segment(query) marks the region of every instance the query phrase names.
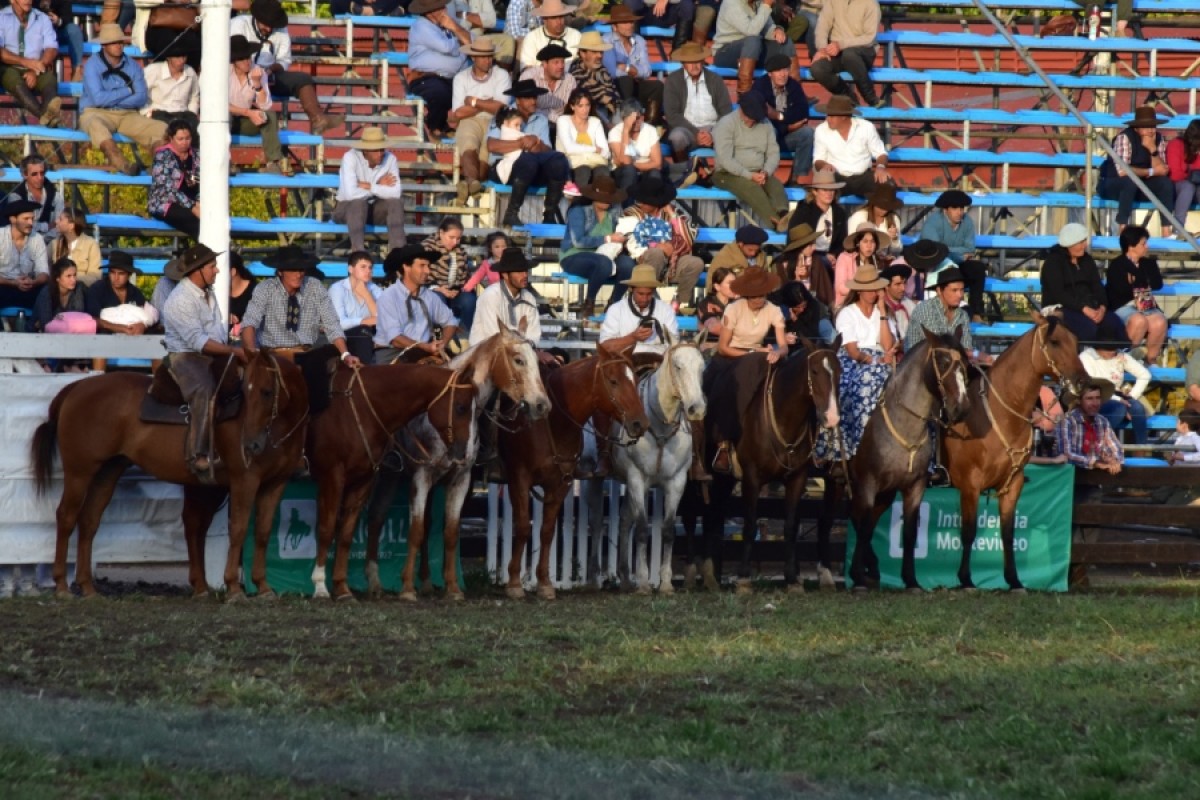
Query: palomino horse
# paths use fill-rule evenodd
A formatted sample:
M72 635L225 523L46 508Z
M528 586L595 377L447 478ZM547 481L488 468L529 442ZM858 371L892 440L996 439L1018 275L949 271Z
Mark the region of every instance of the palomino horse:
M674 591L672 566L676 511L685 486L693 452L690 420L702 420L707 409L701 383L705 363L699 348L690 344L675 344L668 349L657 369L639 380L638 391L650 421L650 428L635 443L616 448L612 456L615 475L623 479L627 489L620 513L618 573L625 589L635 585L639 593L650 592L648 550L649 534L646 492L656 486L664 489L662 533L662 558L658 591L666 595ZM588 480L587 493L588 508L592 509L590 573L599 577L599 533L604 481ZM631 581L629 573L631 526L637 540L636 585ZM615 422L610 435L619 439L620 432Z
M969 558L977 535L977 513L980 494L987 489L997 490L1002 543L1004 550L1004 577L1011 591L1023 591L1013 557L1015 510L1024 481L1023 469L1030 457L1034 440L1031 417L1043 378L1052 377L1065 386L1087 375L1077 356L1077 337L1055 317L1043 317L1034 311L1035 327L1016 340L995 362L986 375L975 375L970 382L971 397L979 397L964 420L950 427L942 442L943 460L951 480L960 493L962 558L958 576L962 588L973 588Z
M57 511L57 540L54 573L58 596L70 596L66 578L67 549L71 534L78 523L77 580L85 597L96 594L92 576L92 544L103 514L122 474L132 463L160 480L185 486L183 518L189 558L189 580L197 597L207 592L204 568L204 543L210 522L229 492L230 539L224 579L231 601L245 596L238 575L250 514L257 506L255 555L251 575L261 597L273 596L266 577L266 549L278 504L289 479L300 460L308 415L308 394L299 368L261 351L250 357L243 374L243 404L238 416L213 425L217 461L215 475L219 486L201 485L184 462L186 426L142 422L138 416L152 378L132 373L113 373L87 378L64 388L50 404L48 420L36 429L31 447L38 492L44 492L50 481L56 447L64 469L64 489Z
M600 343L596 355L542 374L553 405L547 417L515 429L499 428L499 448L508 479L514 521L512 554L508 567L509 578L506 591L509 597L516 599L524 596L521 580L521 567L525 548L532 531L529 502L534 485L541 487L543 492L543 517L540 535L541 546L536 571L539 598L551 600L556 596L549 574L550 549L560 510L573 481L573 474L583 446L583 427L597 410L619 421L627 434L636 439L648 428L649 422L637 394L631 358Z
M461 373L435 366L395 364L366 366L356 370L345 379L335 382L330 406L310 423L307 450L311 463L311 471L318 488L318 542L314 570L315 598L329 597L325 582L328 551L336 529L338 538L333 574L334 596L339 599L353 598L347 582L349 553L359 517L377 473L389 452L398 446L395 434L418 415L425 414L448 451L452 463L460 464L466 459L474 419L475 385L465 380Z
M960 422L969 411L970 399L967 390L967 356L961 345L962 326L957 327L953 335L926 334L926 339L905 356L885 387L883 394L868 420L860 445L848 465L848 480L851 487L850 520L856 530L856 543L849 572L856 591L866 589L868 567L877 563L872 548L872 534L877 521L892 504L897 493L903 493L903 550L902 579L909 590L919 590L914 559L920 505L928 480L928 471L933 448L928 425L936 422L943 407L948 423Z
M796 541L799 525L798 512L819 428L839 425L837 393L841 372L836 352L840 344L840 335L831 347L804 342L806 349L769 368L767 376L749 403L734 450L741 471L742 497L744 502L743 549L737 576L749 579L751 550L756 535L758 499L763 487L773 480L783 481L785 492L786 583L793 584L797 581ZM714 475L711 497L704 510L704 558L701 569L705 587L711 590L719 589L725 513L737 480L733 475ZM819 569L829 570L828 531L819 541ZM716 444L710 437L710 449Z
M446 483L444 542L444 575L447 598L460 601L464 598L457 582L457 544L461 511L471 484L471 470L478 452L477 425L473 423L465 458L456 462L427 415L423 414L409 422L401 435L400 452L404 459L404 469L411 470L409 497L410 515L407 556L403 574L402 600L417 600L414 573L418 552L425 548L428 497L435 484ZM449 368L460 373L478 388L477 413L482 413L497 388L533 419L541 419L549 412L550 404L541 380L536 350L521 334L523 325L518 333L507 328L462 353L449 362ZM380 471L368 511L367 578L370 593L378 594L382 591L378 568L378 554L381 531L393 498L402 481L403 472L384 468Z

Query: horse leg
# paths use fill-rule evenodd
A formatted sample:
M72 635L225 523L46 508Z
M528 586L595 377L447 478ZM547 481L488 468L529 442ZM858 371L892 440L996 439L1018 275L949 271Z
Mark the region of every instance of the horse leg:
M704 588L713 591L719 590L722 554L724 542L724 524L727 504L732 496L734 481L727 476L715 475L710 488L710 501L706 506L703 521L704 530L703 545L704 552L701 572Z
M752 466L744 472L742 482L742 497L744 505L744 510L742 540L742 555L738 570L739 584L747 586L751 575L751 567L750 563L752 550L757 533L757 505L762 486L758 475Z
M675 540L676 516L680 501L687 485L686 472L680 472L669 480L664 487L664 501L662 527L662 559L660 568L658 592L663 595L674 594L673 577L673 551Z
M79 535L76 560L76 580L84 597L97 597L92 574L92 545L100 524L102 515L111 500L119 479L127 467L123 461L115 460L105 463L92 479L85 502L78 516Z
M784 575L786 587L790 588L798 584L798 573L796 549L799 525L798 509L806 484L807 473L803 469L788 476L785 481L785 519L784 523L785 553Z
M958 575L960 588L969 590L975 588L971 573L970 561L977 535L979 493L967 490L960 490L960 506L961 522L960 537L962 550Z
M560 483L553 490L547 489L544 496L543 518L540 534L540 551L536 572L538 597L543 600L556 600L556 592L549 575L550 553L557 526L558 517L565 499L565 495L570 485Z
M243 482L232 481L230 487L229 518L229 530L230 534L224 578L228 601L236 602L245 599L243 583L240 578L245 542L250 516L254 509L254 502L257 485L247 488ZM256 531L256 542L259 535L264 532ZM270 527L264 534L269 537ZM264 581L265 579L265 561L264 563Z
M874 528L884 509L892 502L895 492L886 492L882 495L876 495L874 487L863 485L857 486L851 503L850 519L855 528L855 547L850 570L850 576L854 586L854 591L865 591L869 585L870 576L868 572L868 566L874 558L872 539Z
M68 599L71 595L67 579L67 568L69 541L79 519L80 513L87 500L92 475L65 474L63 493L56 510L56 545L53 575L56 586L56 596Z
M428 531L426 530L424 540L420 549L420 570L418 576L418 592L422 595L430 595L434 592L434 588L431 577ZM426 500L424 520L428 522L432 517L432 490Z
M911 592L923 591L916 576L915 563L915 549L917 540L920 506L925 486L924 478L913 482L904 488L902 505L903 511L902 531L903 541L902 579L907 590Z
M402 584L400 599L407 602L416 602L418 598L414 578L417 563L421 556L421 551L425 543L426 535L427 501L432 488L430 470L420 468L409 482L409 494L410 520L406 556L402 576Z
M205 573L205 541L213 519L228 490L223 487L185 486L182 519L188 551L189 569L189 582L193 589L193 598L205 597L209 592Z
M696 537L697 507L703 512L702 500L699 496L698 484L692 481L687 481L681 498L679 515L683 526L687 547L685 558L686 565L684 579L684 588L690 588L694 584L697 574L697 558Z
M618 551L616 569L616 574L621 591L632 591L635 587L631 572L632 555L631 550L632 537L631 530L633 524L632 519L634 513L632 496L627 486L625 497L620 501L617 534L618 538Z
M446 494L443 558L443 573L446 599L453 601L465 601L465 596L458 584L458 544L460 520L464 502L470 490L470 470L464 468L457 471L447 489Z
M282 497L287 487L287 482L283 480L267 485L260 485L255 497L255 545L251 571L251 578L256 587L258 599L273 600L277 596L269 584L267 572L267 552L270 541L270 533L274 525L276 514Z
M600 564L601 543L604 537L604 481L590 478L584 482L583 493L584 502L588 512L588 539L587 568L593 586L598 589L602 587L603 582Z
M382 595L383 589L379 576L379 545L383 527L387 520L394 497L401 481L398 473L386 470L380 470L368 505L367 518L367 543L365 573L370 597L376 598Z
M648 594L652 591L649 580L649 525L646 494L648 488L644 475L638 470L630 468L627 480L626 500L630 507L634 535L636 543L635 560L635 574L636 592L640 594ZM624 530L622 535L627 535Z
M532 527L530 505L531 484L519 479L524 476L517 475L511 480L508 488L513 518L513 533L512 552L508 566L508 581L505 594L511 599L523 599L525 595L521 580L521 574L525 549L531 535Z
M318 487L318 523L317 550L311 579L314 584L314 599L328 599L330 595L326 585L328 554L337 526L345 481L344 469L337 467L329 474L325 475L314 473L313 478Z
M829 546L834 518L834 512L841 499L842 492L841 485L838 481L826 478L820 515L817 522L818 546L818 563L817 568L819 589L824 590L832 590L836 585L832 572L832 565L829 555Z
M333 571L333 596L335 600L354 600L353 595L348 585L348 568L349 554L362 509L372 488L373 480L367 479L360 484L348 489L343 501L343 509L339 524L338 538Z
M1000 518L1002 543L1004 550L1004 577L1012 593L1025 594L1025 588L1019 579L1014 557L1014 532L1016 507L1024 481L1023 472L1014 477L1007 493L999 498L998 507Z

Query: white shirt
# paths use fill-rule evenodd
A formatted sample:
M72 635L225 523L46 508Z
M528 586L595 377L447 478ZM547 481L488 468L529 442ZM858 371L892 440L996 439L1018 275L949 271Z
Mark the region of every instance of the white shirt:
M713 99L707 88L703 72L698 79L693 80L690 75L685 76L685 84L687 91L687 97L684 113L686 119L698 128L705 129L715 125L719 118Z
M24 246L18 251L13 242L11 224L4 224L0 229L0 276L12 280L25 276L36 278L40 274L50 275L46 244L42 236L32 233L26 238Z
M522 67L538 66L537 53L550 43L550 39L546 34L544 26L540 26L530 32L521 40L521 48L516 59ZM576 57L582 34L578 29L567 26L560 38L565 44L566 49L571 53L571 59L566 60L568 64Z
M460 108L466 104L466 97L472 97L485 100L493 100L506 104L509 98L503 93L511 88L511 75L506 71L493 66L485 79L481 81L474 77L473 66L469 64L467 68L457 73L452 80L452 109Z
M874 126L864 119L852 117L849 135L845 138L830 128L826 121L816 126L814 133L814 162L823 161L831 165L838 174L848 176L860 175L871 169L873 159L886 155L886 150Z
M1110 381L1119 391L1124 381L1127 372L1135 377L1135 383L1127 395L1132 399L1140 398L1150 382L1151 374L1144 365L1124 352L1118 351L1115 357L1110 359L1102 357L1094 348L1088 347L1079 354L1080 361L1090 377Z
M254 63L265 68L277 63L285 70L289 69L292 63L292 50L290 37L286 28L273 31L265 38L260 35L251 14L245 13L231 18L229 29L230 37L241 34L252 44L261 44L262 46L255 58Z
M642 162L648 160L654 149L659 147L660 140L656 129L651 125L643 123L639 132L635 138L628 143L626 153L634 162ZM622 140L623 124L616 124L609 133L609 149L614 151L618 149Z
M504 325L517 332L521 319L527 320L524 337L536 347L540 341L542 333L536 299L527 289L521 290L516 303L512 305L508 288L500 281L487 287L478 300L476 313L468 339L469 345L473 346L500 332Z
M141 112L148 117L155 110L173 113L188 111L198 114L200 106L198 74L186 63L179 78L172 77L169 66L164 60L146 65L144 72L149 101Z
M814 243L816 252L828 253L832 246L832 230L833 220L832 205L824 211L819 219L816 229L818 235Z
M1181 451L1182 460L1190 465L1200 461L1200 433L1192 431L1187 433L1183 434L1176 434L1174 441L1175 445L1184 446L1189 445L1196 448L1196 451L1185 450Z
M362 151L351 149L344 153L339 171L339 187L335 200L343 202L367 198L379 198L388 199L401 197L402 188L398 168L398 161L390 152L386 152L378 167L370 168ZM396 179L396 183L390 186L377 183L386 175L391 175ZM359 182L370 182L370 189L364 189L359 186Z
M577 142L579 132L571 115L564 113L557 120L556 146L558 151L569 156L579 154L591 154L596 153L596 147L600 148L598 155L603 156L606 160L611 158L611 154L603 125L597 116L589 116L586 132L591 144L581 144Z
M870 318L864 316L857 304L852 304L839 312L835 321L835 326L838 333L842 335L843 345L854 343L860 349L880 349L880 335L881 319L878 308L873 307Z
M614 304L606 311L599 335L599 343L625 336L635 332L642 319L631 309L632 297L628 294L619 302ZM677 341L679 337L677 318L670 304L654 298L652 317L658 321L661 327L669 333L672 340ZM650 338L635 345L634 353L665 353L669 345L660 336L656 328Z

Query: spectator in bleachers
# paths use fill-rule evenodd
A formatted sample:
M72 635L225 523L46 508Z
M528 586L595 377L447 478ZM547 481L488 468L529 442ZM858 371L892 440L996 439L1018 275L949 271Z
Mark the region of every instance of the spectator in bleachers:
M788 240L783 250L772 262L772 266L783 282L798 281L804 284L825 309L831 308L834 297L832 271L826 267L823 259L818 259L815 252L818 234L808 222L802 222L791 227L788 232Z
M145 67L144 72L149 100L141 112L147 116L168 123L179 118L188 124L195 140L198 132L199 114L199 77L195 70L188 64L186 55L175 46L170 46L165 54L158 54L156 60Z
M116 133L124 134L150 152L159 145L165 136L166 123L142 116L141 110L146 104L148 97L142 66L123 53L127 38L116 24L102 26L96 41L101 47L101 52L87 61L84 71L83 91L79 104L80 112L79 127L88 134L92 146L101 150L112 167L128 175L137 175L139 166L126 160L113 138Z
M59 235L53 242L53 260L69 257L76 265L78 282L86 287L90 286L102 277L102 267L100 250L97 240L84 232L86 225L86 213L81 209L63 209L56 218L55 226Z
M229 318L232 334L240 333L240 325L245 315L255 287L258 283L257 279L246 265L243 256L235 250L230 250L228 257L228 265L230 273Z
M642 178L633 188L631 195L634 204L626 208L618 222L616 232L626 236L624 248L637 263L651 265L662 284L677 284L677 292L671 304L674 309L693 303L695 287L704 268L704 262L692 252L698 231L687 215L680 212L675 206L676 188L669 182L658 177L648 176Z
M623 0L628 9L627 14L632 14L642 21L642 25L647 26L668 28L675 27L672 39L672 50L679 48L692 39L697 0L659 0L649 3L644 0Z
M667 138L671 146L673 159L677 162L685 161L695 147L708 148L713 146L712 129L720 119L728 115L733 108L729 93L723 79L704 64L710 53L706 48L694 43L688 43L672 53L672 57L682 65L681 69L669 74L664 82L663 110L668 129Z
M258 47L240 35L234 35L230 41L231 66L228 98L231 131L236 134L261 136L266 165L264 171L274 174L291 174L291 163L284 157L279 131L278 119L272 105L266 73L261 67L254 65L252 59Z
M423 241L422 246L429 254L438 254L430 259L431 276L430 285L434 292L459 320L461 329L469 333L474 318L478 294L462 289L472 272L462 241L464 232L462 222L456 217L443 217L437 230Z
M799 0L794 7L797 13L805 18L808 24L804 35L804 39L810 59L816 54L816 32L819 20L819 16L824 0Z
M831 343L835 337L836 333L827 308L816 299L802 281L790 281L782 284L780 289L768 296L769 300L779 306L783 313L787 344L791 346L798 344L801 336L814 343Z
M485 257L464 285L464 291L474 292L478 286L487 287L499 281L499 274L494 271L494 266L499 260L503 253L512 243L507 234L501 231L494 231L485 238L484 247Z
M1128 225L1118 238L1123 254L1110 261L1106 273L1105 289L1108 305L1125 324L1125 330L1133 347L1145 345L1144 361L1148 366L1156 363L1167 336L1168 320L1154 299L1153 292L1163 288L1163 280L1157 260L1148 254L1149 231L1142 226Z
M266 72L268 85L273 86L276 93L297 99L308 119L311 132L317 136L345 122L344 115L328 114L321 108L312 76L304 72L289 70L292 63L292 46L288 28L288 17L279 0L253 0L250 6L250 14L235 16L230 23L230 36L243 35L250 43L259 46L253 60Z
M918 304L908 294L908 282L913 273L913 269L900 261L879 272L881 277L889 282L884 289L884 302L888 312L888 318L896 341L905 341L914 310Z
M612 45L604 40L598 32L590 31L583 34L578 47L576 59L572 61L568 71L575 78L576 86L587 92L592 101L593 111L607 126L612 124L621 98L612 75L611 76L603 63L604 54L613 49Z
M1095 261L1088 251L1089 237L1086 227L1078 223L1069 223L1060 230L1057 244L1051 248L1041 268L1042 307L1056 307L1064 322L1084 346L1097 340L1100 329L1106 329L1112 338L1108 341L1119 341L1129 346L1124 323L1107 305L1107 296Z
M750 267L766 268L768 260L762 248L769 238L767 232L757 225L749 224L737 228L734 241L726 244L715 254L709 266L710 272L722 268L728 268L739 274Z
M387 225L388 251L405 245L405 211L398 160L388 149L389 139L380 127L366 127L353 147L344 153L339 170L339 183L333 215L334 222L348 225L351 249L358 251L365 250L365 229L367 225Z
M958 266L966 281L968 312L974 322L983 321L985 282L988 270L986 264L975 257L976 226L968 211L973 202L972 198L962 190L952 189L942 193L935 202L936 208L925 221L921 230L921 239L943 243L947 248L949 261Z
M198 240L199 236L201 207L199 197L199 155L192 143L192 129L185 119L175 119L167 125L167 141L155 151L151 175L148 209L151 216L185 233L193 240Z
M1112 396L1114 389L1113 383L1090 377L1084 384L1075 406L1063 416L1056 429L1057 444L1069 462L1082 469L1102 469L1114 475L1120 473L1124 460L1123 450L1107 419L1100 412L1101 404Z
M766 74L754 80L752 90L764 98L767 105L767 115L775 131L777 143L781 151L792 152L792 165L788 184L796 185L800 177L810 173L813 165L813 149L814 129L808 126L809 112L809 101L800 83L790 76L791 60L780 53L767 58L765 65Z
M49 19L55 32L59 52L66 54L71 63L72 69L70 73L66 73L64 67L64 77L70 75L69 80L76 82L81 81L84 61L83 45L84 37L82 29L75 23L71 0L38 0L37 6Z
M1167 463L1172 465L1180 463L1194 465L1200 462L1200 413L1185 409L1178 416L1176 428L1176 435L1173 439L1173 443L1182 448L1187 447L1176 452L1168 452L1166 456Z
M541 0L510 0L506 9L504 31L513 38L515 45L515 53L520 54L524 38L534 29L540 26L540 20L534 13L541 4ZM520 67L519 58L514 57L515 66L518 71Z
M524 69L541 60L540 52L549 45L555 45L565 48L568 52L567 59L575 58L581 37L580 31L567 25L568 16L577 10L577 6L567 5L560 0L543 0L537 8L532 11L533 15L541 19L541 25L529 31L521 41L517 59L518 65Z
M23 181L4 198L4 203L14 200L27 200L36 204L37 208L34 213L34 233L44 237L48 245L52 246L54 241L60 235L54 222L63 210L63 200L55 185L47 179L47 164L45 158L35 153L21 158L20 171Z
M373 339L375 335L378 311L377 304L383 290L373 282L373 261L371 255L363 250L356 250L347 257L348 277L332 285L329 289L329 295L346 337L347 349L365 364L374 363L374 352Z
M1174 185L1175 194L1174 215L1180 225L1186 226L1189 212L1197 194L1197 187L1200 183L1200 117L1190 121L1184 132L1167 145L1167 163L1170 177Z
M200 25L197 25L199 8L178 0L139 0L127 3L119 0L108 0L101 14L101 25L114 21L108 10L109 3L120 2L120 17L114 20L122 29L131 31L131 42L134 47L157 55L169 50L184 54L189 65L195 70L199 71L202 47ZM232 11L248 10L250 0L233 0Z
M854 103L854 91L840 76L841 71L849 72L864 105L881 108L886 102L878 96L870 79L869 72L875 60L877 47L876 39L881 19L881 11L878 0L824 0L818 19L814 39L816 49L810 68L813 79L836 96L843 96Z
M789 232L802 224L807 224L816 234L813 256L813 272L817 283L809 286L821 302L830 306L833 302L832 285L833 267L837 256L842 252L843 244L848 232L847 212L837 201L838 191L846 184L836 179L832 170L818 169L814 174L804 200L796 206L789 220ZM826 279L828 279L828 296L825 296Z
M86 312L85 288L78 284L76 264L68 258L57 259L51 266L50 277L39 293L34 305L32 317L32 329L37 332L44 332L47 325L60 313L65 311Z
M11 5L0 12L0 84L22 108L36 118L39 124L48 127L56 127L60 124L61 100L58 96L58 83L55 63L58 53L58 42L52 21L44 12L33 8L34 0L11 0Z
M880 254L890 248L890 238L886 232L878 229L872 223L863 222L843 241L843 252L836 258L834 270L834 287L835 307L841 307L848 292L847 284L861 268L869 266L880 272L890 264L891 259Z
M814 132L814 168L819 169L833 169L839 181L844 181L848 194L869 195L877 183L893 182L887 168L888 160L886 149L874 125L858 116L858 112L850 99L836 94L821 110L826 114L826 120L817 126Z
M1169 209L1173 211L1174 187L1167 164L1167 141L1157 130L1158 125L1166 121L1156 116L1153 106L1140 106L1135 111L1135 115L1125 128L1111 142L1116 153L1146 185L1149 190ZM1119 233L1129 223L1133 207L1141 191L1109 155L1101 166L1098 192L1102 198L1119 202L1116 218ZM1169 215L1162 215L1162 236L1172 237L1173 221Z
M710 267L706 293L697 307L697 315L701 329L708 332L708 345L715 347L715 338L721 334L724 309L739 297L732 287L737 275L734 270L728 267Z
M181 279L182 251L176 251L173 257L167 261L164 267L162 276L157 279L150 302L153 307L158 311L161 318L170 295Z
M624 292L624 285L620 282L630 277L634 264L633 259L622 251L627 236L616 232L616 226L620 213L619 208L627 196L626 191L618 186L611 177L603 176L580 188L581 198L568 207L566 230L561 246L560 265L566 273L587 279L588 283L583 304L579 313L580 319L587 319L595 313L596 300L603 286L611 280L616 279L616 287L612 296L613 301L620 299Z
M39 205L31 201L23 200L9 200L0 212L9 221L0 231L0 308L13 307L32 309L38 293L49 280L49 267L46 244L43 238L34 234L34 215Z
M387 364L396 360L413 361L445 353L446 344L455 337L458 323L447 306L438 300L429 283L430 263L438 254L426 250L423 245L408 245L390 252L385 261L385 272L396 275L397 279L380 296L377 302L377 320L374 341L376 363Z
M738 110L720 120L713 130L714 147L716 151L715 170L712 178L714 186L730 192L761 220L780 232L787 231L789 202L783 185L774 174L779 164L780 155L773 126L763 123L766 118L766 103L760 94L750 92L740 96Z
M622 99L638 99L647 110L647 119L656 126L662 122L663 83L653 77L646 40L634 32L637 22L642 18L627 5L621 4L610 9L611 32L604 34L604 40L613 46L603 54L602 63L615 82Z
M1149 384L1152 375L1143 364L1121 349L1126 343L1122 341L1113 341L1107 331L1101 330L1098 340L1093 347L1084 348L1079 355L1080 361L1089 376L1109 381L1117 388L1112 397L1102 403L1100 412L1109 422L1115 432L1131 427L1135 443L1144 444L1148 439L1147 411L1140 400ZM1126 374L1132 375L1135 382L1128 392L1121 391Z
M740 96L749 91L754 81L753 71L773 55L782 55L788 58L790 64L795 54L795 45L787 36L786 31L775 24L771 15L776 0L724 0L719 7L714 38L714 66L737 69L737 91Z
M570 164L562 153L553 150L550 143L549 123L544 115L536 111L537 101L547 91L530 80L519 80L506 94L513 98L515 112L522 118L521 130L524 135L519 141L505 141L500 138L499 129L494 121L488 133L487 145L494 179L511 187L509 201L501 223L505 228L520 224L519 213L530 187L541 185L546 187L543 221L557 222L564 187L570 175ZM520 155L508 169L498 165L502 156L515 150L521 151Z
M435 141L441 138L449 128L448 115L453 103L453 78L467 66L467 56L462 53L462 47L471 43L471 33L446 11L448 0L415 0L409 7L409 13L415 17L409 36L408 46L409 58L409 90L424 99L426 106L426 124L431 138Z
M520 79L530 81L547 92L537 97L537 111L544 115L551 125L555 124L565 109L568 100L577 87L575 76L567 72L566 61L570 56L569 51L557 44L552 44L545 47L537 53L538 65L526 67L521 74Z
M897 196L896 185L889 183L877 183L867 197L865 204L848 218L848 230L856 230L863 222L868 222L887 233L891 241L890 247L885 252L881 250L881 255L897 257L901 254L903 247L901 239L897 210L904 207L904 201Z
M86 312L96 319L98 332L133 336L145 334L148 326L144 322L120 323L109 321L103 311L125 305L141 307L146 306L146 299L133 279L133 275L142 273L135 266L131 255L123 251L110 251L105 277L88 288L86 295ZM105 359L93 359L93 369L103 372Z
M644 110L638 100L627 100L622 103L618 115L619 119L608 133L608 146L611 151L614 168L614 177L619 187L627 191L645 176L654 176L668 182L668 170L664 168L660 142L657 129L646 122Z
M330 9L333 16L349 14L368 16L391 16L401 7L401 0L331 0Z
M515 43L513 37L507 33L497 31L497 20L496 9L491 0L452 0L449 11L461 20L470 31L474 42L489 41L493 46L497 62L506 70L511 70L515 55Z
M448 120L456 128L455 147L459 155L461 179L458 186L457 202L461 205L469 198L480 194L486 174L483 164L487 160L486 137L494 115L506 105L505 93L511 86L511 75L495 65L496 47L488 38L478 38L462 48L462 53L471 59L471 66L460 71L453 79L451 109Z
M592 101L585 89L577 88L568 99L565 111L557 120L555 141L557 150L566 156L572 167L572 180L577 188L590 184L597 178L611 175L613 158L603 124L599 118L590 114Z

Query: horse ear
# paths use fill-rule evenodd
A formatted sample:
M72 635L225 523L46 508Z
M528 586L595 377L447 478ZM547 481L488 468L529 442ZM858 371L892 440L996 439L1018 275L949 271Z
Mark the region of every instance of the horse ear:
M806 336L800 333L799 337L799 341L807 351L812 351L816 349L814 343Z
M839 350L842 344L842 334L839 332L831 344L831 347L835 352Z
M956 343L961 345L964 332L964 324L961 323L955 327L954 332L954 338Z
M524 337L528 326L529 318L527 317L522 317L519 321L517 328L517 331Z
M934 338L935 334L927 329L922 322L921 329L923 333L925 339Z

